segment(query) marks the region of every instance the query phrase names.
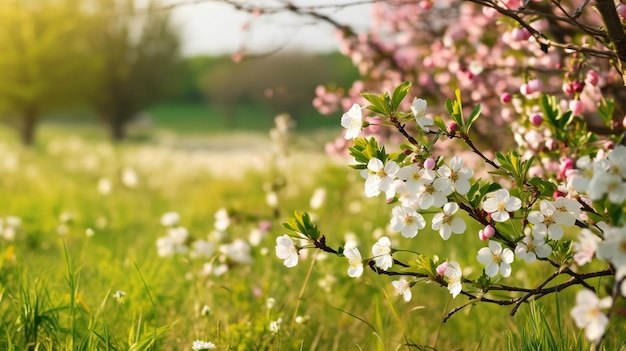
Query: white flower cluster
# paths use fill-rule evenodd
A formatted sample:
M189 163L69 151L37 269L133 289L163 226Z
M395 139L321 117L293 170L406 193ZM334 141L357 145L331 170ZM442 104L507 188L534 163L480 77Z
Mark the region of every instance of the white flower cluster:
M257 246L271 227L266 223L261 223L258 228L252 229L248 241L240 238L231 239L228 230L231 225L231 219L226 209L222 208L215 213L214 230L204 238L192 238L186 227L179 225L180 215L176 212L165 213L161 218L161 224L166 227L167 234L157 239L157 252L160 257L167 257L178 255L187 255L192 259L210 259L202 267L200 274L218 276L226 273L233 264L252 264L251 246Z
M8 216L0 219L0 238L1 238L7 241L14 241L21 227L22 223L19 217L12 216Z

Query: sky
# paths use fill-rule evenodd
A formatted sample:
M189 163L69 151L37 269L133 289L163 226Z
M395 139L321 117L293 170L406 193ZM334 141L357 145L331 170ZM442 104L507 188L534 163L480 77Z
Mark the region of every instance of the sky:
M173 20L182 35L183 43L183 55L188 56L203 54L217 55L235 53L244 46L247 52L268 53L280 48L304 51L321 52L336 51L338 47L334 29L331 25L324 23L316 23L311 19L290 14L255 16L238 11L229 5L210 0L193 0L197 3L176 6L173 11ZM334 18L350 25L357 30L367 28L370 22L369 5L358 5L336 10L324 10ZM309 0L296 2L296 4L319 5L352 2L356 0ZM267 0L256 1L257 4L268 5L273 2ZM170 0L169 4L176 3L180 4L186 0ZM243 30L245 23L250 23L249 30Z

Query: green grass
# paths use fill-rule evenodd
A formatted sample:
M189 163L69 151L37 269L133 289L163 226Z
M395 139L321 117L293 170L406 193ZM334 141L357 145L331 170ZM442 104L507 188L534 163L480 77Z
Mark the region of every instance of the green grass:
M206 133L221 133L236 130L264 132L270 129L273 125L273 119L276 114L260 107L248 104L242 104L228 110L222 109L206 104L166 103L152 107L149 111L157 127L183 133L201 134ZM311 109L300 116L291 116L297 119L296 131L304 132L320 129L333 128L338 131L340 130L339 120L340 112L334 117L320 115Z
M190 350L194 339L213 341L220 350L496 350L525 345L529 351L535 345L590 348L568 316L575 292L570 290L538 300L544 307L540 310L523 306L515 317L508 316L511 308L480 303L464 309L445 323L440 322L448 310L469 302L462 296L452 300L446 289L422 281L413 288L414 299L407 304L395 295L389 279L367 271L361 279L348 278L346 259L309 253L295 268L287 269L274 255L275 238L287 232L280 225L295 210L312 212L329 245L339 246L348 232L358 237L362 254L367 256L376 236L386 232L391 207L379 199L363 199L363 182L354 170L332 162L322 154L294 149L286 165L274 164L269 152L271 145L266 139L253 141L251 134L204 136L226 147L217 151L212 143L197 147L163 141L156 135L144 141L109 145L105 134L86 126L78 127L51 125L41 130L41 140L35 149L21 149L9 135L0 146L0 216L19 216L23 222L14 242L0 238L0 350ZM186 243L202 238L217 245L246 239L262 220L271 222L272 228L258 245L250 248L251 263L240 263L224 258L229 270L224 275L204 274L205 263L218 267L221 262L219 251L205 258L181 254L170 257L158 257L156 242L168 232L160 223L161 214L177 210L191 237ZM454 259L464 266L475 265L476 250L484 244L477 239L478 224L470 224L468 231L445 242L433 230L425 229L413 240L389 233L399 246ZM534 274L521 275L523 263L515 262L513 275L507 283L524 282L532 287L541 281L541 262ZM214 213L225 207L232 218L224 238L216 238ZM607 350L616 349L625 335L618 319L608 327ZM280 203L278 217L265 201L268 183L277 186ZM328 198L318 210L309 209L309 200L316 187L326 188ZM129 166L137 172L140 182L136 187L123 186L120 175ZM104 195L96 190L99 179L108 178L112 185L111 193ZM270 322L283 319L278 333L270 332ZM127 293L120 302L113 295L118 289ZM269 297L276 299L276 305L268 310L266 302ZM62 223L60 216L70 213L73 220ZM200 314L204 305L211 307L208 315ZM294 321L299 315L307 320L303 325ZM405 261L412 258L408 253L397 256ZM93 229L95 236L86 236L87 227ZM562 327L562 335L554 331L557 324ZM539 344L527 339L534 335Z

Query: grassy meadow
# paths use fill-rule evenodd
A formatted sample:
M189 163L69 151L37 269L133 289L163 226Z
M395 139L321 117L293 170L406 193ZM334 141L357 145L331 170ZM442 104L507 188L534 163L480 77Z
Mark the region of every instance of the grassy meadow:
M367 257L376 238L387 234L399 246L457 260L464 267L476 266L476 251L485 244L477 239L478 226L469 223L468 232L445 242L428 227L411 240L387 231L391 208L380 198L363 198L363 180L341 160L332 159L323 153L323 144L340 130L323 131L313 128L316 123L304 122L296 132L287 157L277 156L266 131L273 126L267 119L254 119L254 111L237 111L241 118L235 127L222 120L204 118L208 108L201 106L164 105L153 109L153 125L135 127L128 142L115 145L108 143L105 132L91 124L46 123L38 133L39 141L35 148L22 148L10 130L0 129L0 219L0 350L191 350L195 340L213 342L218 350L587 350L591 348L569 316L576 288L548 296L534 303L525 304L514 317L509 315L511 308L480 303L463 309L443 324L441 319L449 311L468 302L462 295L453 300L446 289L422 281L413 288L413 299L408 303L395 293L389 278L367 270L359 280L347 277L347 259L304 250L297 267L287 269L274 253L275 238L287 232L280 226L295 210L311 212L330 246L340 246L348 236L357 240L362 254ZM509 282L535 286L542 281L542 263L535 263L538 271L522 271L523 263L516 262ZM620 320L615 318L608 328L605 350L619 350L626 335ZM177 224L163 225L163 215L174 211L181 217ZM312 206L310 199L324 188L325 198ZM338 125L338 119L326 118L321 127ZM412 255L399 252L398 258L408 261ZM268 205L268 191L274 198L276 206ZM465 276L474 277L480 272L466 271Z

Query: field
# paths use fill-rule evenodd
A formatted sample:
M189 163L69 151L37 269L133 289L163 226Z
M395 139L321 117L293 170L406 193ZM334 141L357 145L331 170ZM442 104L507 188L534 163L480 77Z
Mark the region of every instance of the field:
M367 256L375 239L385 234L403 246L473 264L481 243L477 238L478 225L470 225L466 234L454 236L452 249L431 229L422 230L413 240L387 230L391 207L381 199L363 198L363 180L342 161L324 155L322 144L340 130L321 131L305 124L297 130L287 156L280 154L266 134L272 123L244 117L234 129L224 121L203 118L205 107L162 106L152 111L154 125L133 127L131 141L114 146L107 142L105 133L91 125L52 123L43 125L36 148L21 148L9 130L0 130L0 216L3 220L0 238L0 350L191 350L194 340L211 341L220 350L495 350L507 349L544 350L588 350L590 346L568 316L575 290L554 294L524 306L512 317L509 307L479 303L465 308L443 324L442 319L448 311L469 302L462 295L452 300L447 290L423 281L413 288L413 299L407 303L397 296L388 278L367 270L359 280L347 277L347 260L305 249L296 268L286 268L274 253L277 237L287 232L280 225L297 210L311 213L330 246L338 247L349 237L357 240L362 253ZM605 344L607 350L618 350L624 338L624 325L610 324ZM514 263L512 279L533 287L541 281L541 262L536 276L523 274ZM179 223L162 223L172 211L180 216ZM310 201L322 188L326 195L319 205ZM11 227L11 216L19 218L20 226ZM411 253L400 253L399 258L412 259ZM337 122L329 119L321 123L326 127ZM186 119L171 120L179 114Z

